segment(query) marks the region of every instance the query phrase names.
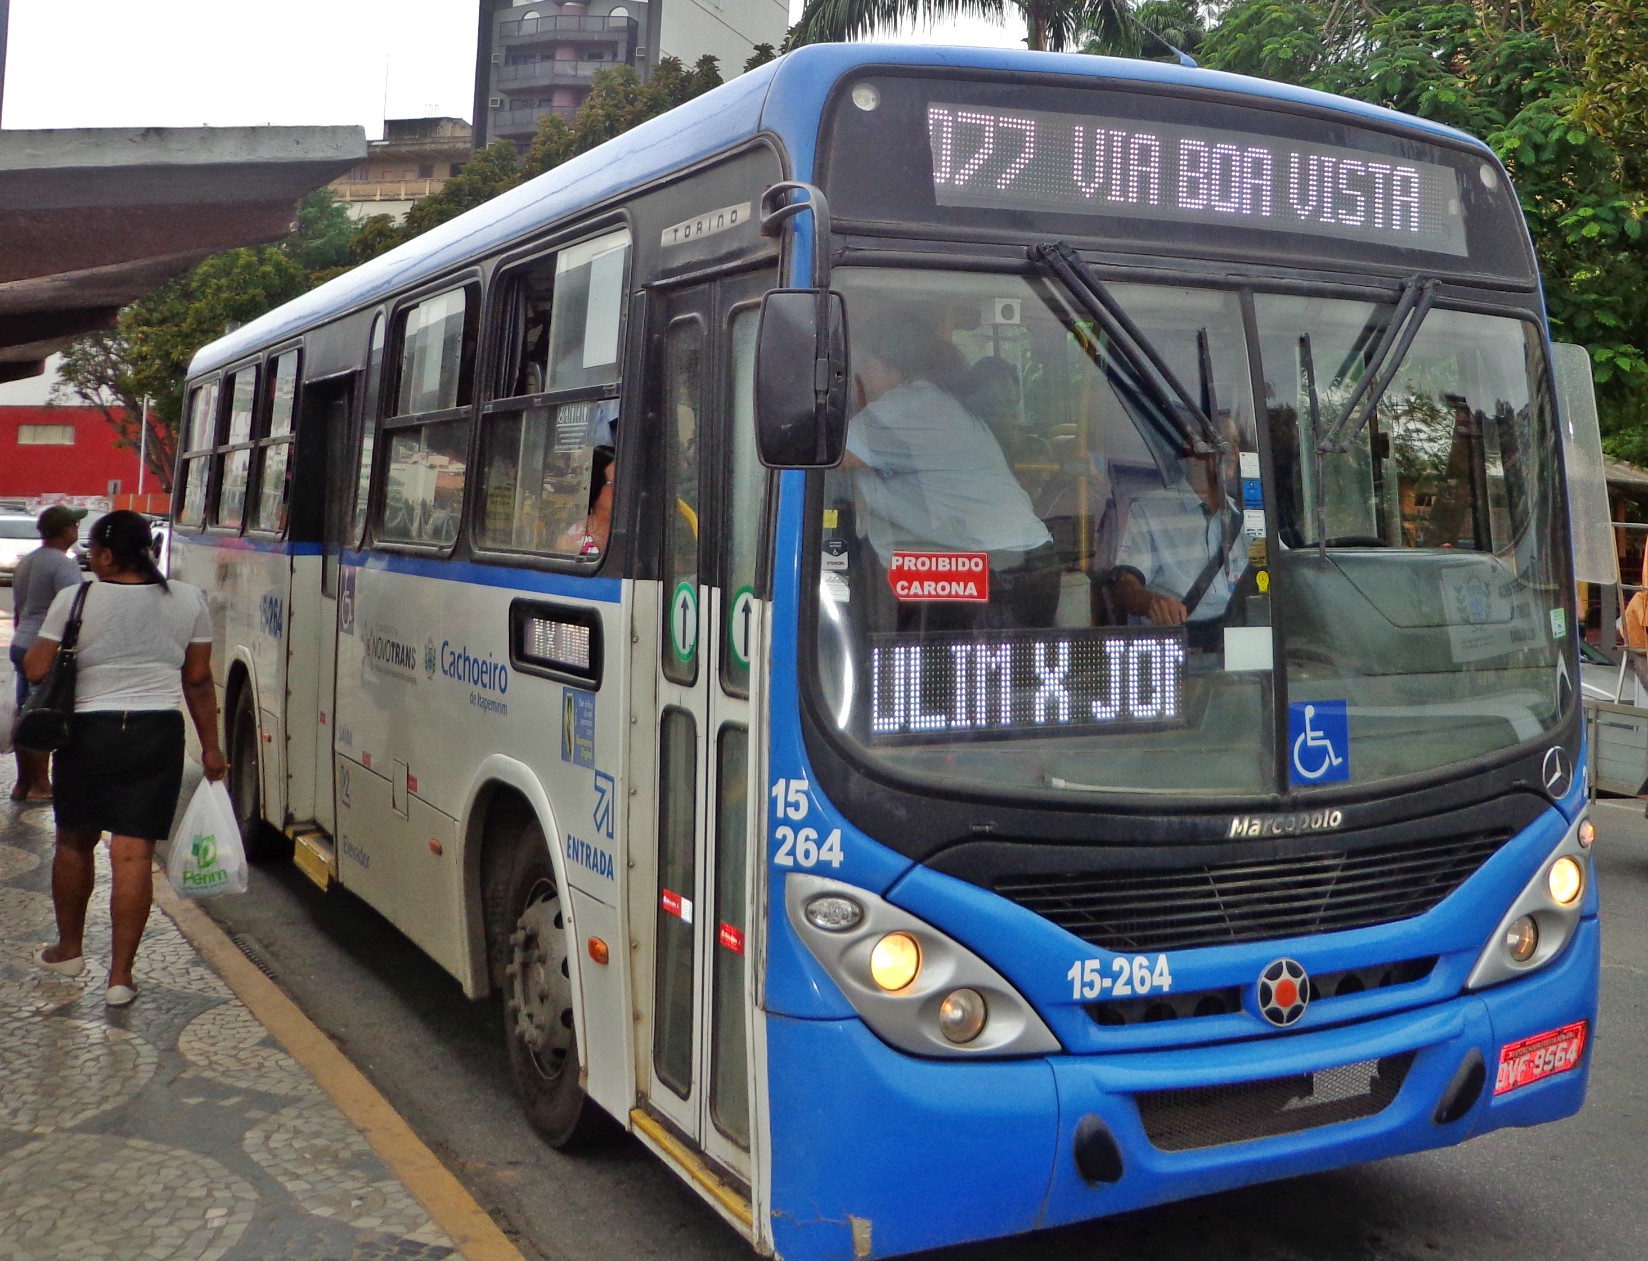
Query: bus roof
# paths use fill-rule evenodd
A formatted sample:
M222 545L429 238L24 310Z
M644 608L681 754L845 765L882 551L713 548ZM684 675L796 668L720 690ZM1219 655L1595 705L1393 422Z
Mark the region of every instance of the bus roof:
M374 305L401 290L502 249L554 221L724 151L763 132L775 136L787 152L795 178L813 177L819 123L829 92L842 76L869 65L1017 71L1209 90L1340 113L1376 124L1415 130L1491 153L1478 139L1438 123L1337 96L1257 78L1147 61L1077 54L924 45L839 43L806 46L741 76L447 222L268 313L200 349L189 368L190 377L209 372L352 311Z

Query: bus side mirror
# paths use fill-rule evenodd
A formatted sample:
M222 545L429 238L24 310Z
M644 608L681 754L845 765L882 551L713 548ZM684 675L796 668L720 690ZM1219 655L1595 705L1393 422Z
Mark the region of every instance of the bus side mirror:
M823 290L778 290L768 293L762 302L755 368L756 449L763 464L775 468L830 468L839 463L845 450L847 381L846 317L843 299L839 294Z
M1576 580L1614 586L1619 580L1615 532L1607 495L1606 476L1589 353L1580 345L1554 343L1552 364L1569 494L1569 507Z

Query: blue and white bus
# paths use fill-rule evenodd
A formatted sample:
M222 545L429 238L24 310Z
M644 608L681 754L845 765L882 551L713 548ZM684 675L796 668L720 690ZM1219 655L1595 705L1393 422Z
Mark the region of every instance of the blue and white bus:
M1220 73L1077 55L838 44L798 50L488 203L203 348L191 367L172 569L211 593L235 797L249 842L372 905L478 998L501 990L511 1066L526 1112L551 1142L570 1146L615 1123L645 1142L761 1253L858 1259L1012 1234L1547 1122L1581 1107L1596 1029L1599 947L1575 636L1576 545L1594 545L1564 469L1595 468L1595 432L1563 415L1531 243L1501 163L1471 137L1374 107Z

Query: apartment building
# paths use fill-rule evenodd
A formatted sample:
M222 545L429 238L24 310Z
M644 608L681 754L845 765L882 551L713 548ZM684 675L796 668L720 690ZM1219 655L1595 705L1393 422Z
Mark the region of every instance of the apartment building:
M690 66L706 53L717 56L724 78L738 74L757 43L779 44L788 27L788 5L779 0L515 0L481 0L475 106L475 146L505 137L524 147L536 132L539 118L546 114L570 117L589 94L596 71L616 65L633 65L644 74L662 56L675 56Z
M447 179L459 172L472 155L472 128L465 120L448 117L384 120L384 138L368 142L366 158L330 186L355 220L386 213L399 221L416 201L439 190Z

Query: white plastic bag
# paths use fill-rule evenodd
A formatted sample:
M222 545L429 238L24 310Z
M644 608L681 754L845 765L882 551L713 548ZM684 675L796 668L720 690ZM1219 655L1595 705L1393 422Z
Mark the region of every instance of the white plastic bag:
M14 672L7 672L3 682L3 692L0 692L0 756L13 751L12 730L16 715L16 704L15 697L16 681Z
M231 799L223 781L201 780L171 841L166 872L172 887L182 896L195 897L244 892L248 886L248 868Z

